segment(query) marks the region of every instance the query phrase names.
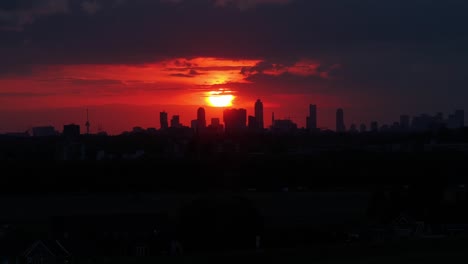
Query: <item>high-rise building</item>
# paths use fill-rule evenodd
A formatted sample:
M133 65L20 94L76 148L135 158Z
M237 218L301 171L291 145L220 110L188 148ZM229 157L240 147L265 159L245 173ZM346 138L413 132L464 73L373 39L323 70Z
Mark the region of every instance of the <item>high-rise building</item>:
M312 131L317 129L317 109L316 105L310 104L309 107L309 115L306 120L306 126L308 130Z
M346 130L344 122L344 113L343 109L339 108L336 112L336 132L345 132Z
M256 130L258 126L258 123L256 121L256 117L254 116L249 115L248 118L248 126L249 130Z
M360 126L360 132L363 133L367 131L367 128L365 124L363 122Z
M377 121L372 121L370 125L370 128L372 132L378 132L379 128L378 123Z
M263 104L260 99L257 99L256 103L255 104L255 114L256 128L263 130L264 128L264 117Z
M197 123L198 129L199 131L205 129L206 127L206 117L204 108L200 107L197 111Z
M410 119L409 115L401 115L400 118L400 124L399 122L400 127L402 130L406 130L410 128Z
M195 120L191 120L191 128L194 132L198 132L199 128L198 120L196 118Z
M271 123L272 128L274 126L275 118L274 112L272 112Z
M85 124L86 128L86 134L88 134L89 136L90 132L90 126L89 115L89 111L87 108L87 119Z
M167 129L168 127L168 116L167 112L163 111L164 112L160 112L160 129Z
M180 128L181 126L180 122L180 118L179 115L173 115L171 119L171 128Z
M456 109L458 110L455 110L455 114L454 114L456 121L457 119L458 127L464 127L464 110L460 109Z
M241 108L242 109L227 109L223 111L223 118L225 126L225 132L228 133L236 133L244 131L246 128L247 117L247 113L246 110Z

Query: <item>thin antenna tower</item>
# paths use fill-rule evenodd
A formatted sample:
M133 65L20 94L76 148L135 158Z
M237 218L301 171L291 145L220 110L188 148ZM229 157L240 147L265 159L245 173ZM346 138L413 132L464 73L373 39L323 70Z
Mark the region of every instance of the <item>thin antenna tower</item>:
M87 108L86 110L87 116L87 120L85 125L86 127L87 134L89 135L90 126L89 117L89 112Z

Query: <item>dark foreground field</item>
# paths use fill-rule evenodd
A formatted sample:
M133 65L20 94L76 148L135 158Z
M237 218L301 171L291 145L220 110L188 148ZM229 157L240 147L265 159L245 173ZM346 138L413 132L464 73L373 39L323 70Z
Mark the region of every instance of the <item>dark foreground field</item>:
M205 252L194 255L178 256L167 256L148 258L104 258L97 260L102 264L112 263L127 264L136 263L153 263L157 262L178 264L179 263L231 263L236 264L245 262L252 263L306 263L329 264L339 264L343 263L354 264L390 264L401 263L405 264L424 263L466 263L468 260L468 254L465 249L468 244L468 237L459 237L455 238L449 238L418 240L395 241L379 244L352 244L329 247L318 245L311 247L252 251L221 252ZM86 262L85 259L77 259L77 263Z

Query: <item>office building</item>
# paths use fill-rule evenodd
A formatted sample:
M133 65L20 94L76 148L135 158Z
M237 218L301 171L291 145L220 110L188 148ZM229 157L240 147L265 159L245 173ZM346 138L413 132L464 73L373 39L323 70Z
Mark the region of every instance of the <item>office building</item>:
M206 127L206 117L204 108L200 107L197 111L197 121L198 129L199 131L205 129Z
M306 120L306 126L308 130L313 131L317 129L317 109L316 105L310 104L309 107L309 115Z
M345 132L346 130L344 120L344 113L343 109L339 108L336 112L336 132L340 132L338 133Z
M256 128L263 130L264 128L264 115L263 104L260 99L257 99L256 103L255 104L255 112Z
M245 109L227 109L223 111L223 117L225 128L225 132L228 133L236 133L245 131L246 127L247 117L247 113Z
M160 129L167 129L168 127L168 116L167 112L163 112L165 111L161 112L160 113Z
M181 126L180 122L180 118L179 115L173 115L171 119L171 128L180 128Z

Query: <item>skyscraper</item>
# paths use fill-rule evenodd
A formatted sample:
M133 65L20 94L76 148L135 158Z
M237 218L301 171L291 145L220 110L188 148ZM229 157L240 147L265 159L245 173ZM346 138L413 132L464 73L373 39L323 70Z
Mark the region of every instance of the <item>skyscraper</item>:
M306 125L308 130L312 131L317 129L317 109L316 105L310 104L309 107L309 115L306 120Z
M343 109L339 108L336 112L336 132L344 132L346 131L344 121L344 113Z
M378 132L379 128L378 126L378 122L376 121L372 121L370 125L372 133L373 132Z
M87 120L85 124L86 128L86 130L87 132L85 133L89 135L90 131L90 127L89 116L89 112L87 108Z
M257 129L258 125L257 121L256 123L256 118L253 116L249 115L248 118L248 126L249 130L253 130L252 131Z
M168 127L168 116L167 112L163 111L164 112L160 112L160 129L167 129Z
M456 121L457 119L458 127L462 128L463 126L464 128L464 110L460 109L456 109L458 110L455 110L455 114L454 114Z
M223 118L225 126L225 132L228 133L235 133L243 131L246 129L247 117L247 113L245 109L227 109L223 111Z
M365 124L363 122L360 126L360 129L359 129L361 133L363 133L367 131L367 128Z
M263 108L263 104L260 99L257 99L256 103L255 104L255 119L257 128L263 130L264 128L264 121Z
M274 126L275 118L274 112L272 112L271 123L272 128Z
M206 117L204 108L200 107L197 111L197 132L202 132L206 127Z
M401 129L406 130L410 128L410 119L409 115L400 115L400 121L399 125Z
M173 115L171 121L171 127L174 128L180 128L180 126L181 128L180 119L179 115Z

